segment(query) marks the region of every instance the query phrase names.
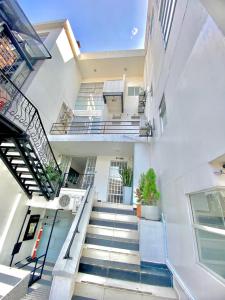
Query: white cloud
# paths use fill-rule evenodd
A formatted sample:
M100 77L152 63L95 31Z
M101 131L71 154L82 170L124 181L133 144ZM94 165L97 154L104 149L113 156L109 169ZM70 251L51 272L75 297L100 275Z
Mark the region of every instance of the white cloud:
M131 39L133 39L133 37L137 35L139 30L137 27L133 27L133 28L131 32Z

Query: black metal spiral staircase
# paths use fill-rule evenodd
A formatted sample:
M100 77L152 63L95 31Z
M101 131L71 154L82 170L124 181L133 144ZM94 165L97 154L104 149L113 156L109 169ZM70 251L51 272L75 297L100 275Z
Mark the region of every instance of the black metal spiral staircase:
M61 171L58 165L50 145L44 128L38 111L34 105L29 100L5 74L0 69L0 157L29 198L34 194L42 195L48 200L52 199L59 193L61 182ZM50 165L53 170L57 179L52 180L47 171Z

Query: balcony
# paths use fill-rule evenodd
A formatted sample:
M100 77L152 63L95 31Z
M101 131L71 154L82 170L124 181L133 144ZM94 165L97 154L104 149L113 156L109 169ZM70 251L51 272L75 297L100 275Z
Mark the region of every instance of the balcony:
M139 135L139 128L140 122L138 121L100 121L82 122L78 122L74 121L76 122L57 123L53 123L51 131L52 136L53 135L92 135L101 134L112 135L110 134L119 135Z
M23 83L33 69L33 65L39 60L49 58L51 58L51 56L25 15L18 4L15 0L2 0L0 3L0 69L19 87L21 87Z

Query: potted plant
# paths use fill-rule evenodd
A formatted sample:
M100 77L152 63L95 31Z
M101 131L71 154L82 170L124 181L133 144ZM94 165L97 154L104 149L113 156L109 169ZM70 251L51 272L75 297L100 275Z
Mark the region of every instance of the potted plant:
M160 211L158 205L157 207L157 203L160 197L160 194L157 187L156 180L156 175L154 169L150 168L145 175L143 188L142 193L142 201L141 199L142 207L142 216L143 218L151 220L156 221L160 220Z
M121 174L123 185L123 203L126 204L130 205L131 204L132 194L132 185L133 173L132 168L128 167L126 167L122 169Z
M145 175L143 172L140 177L139 184L139 185L135 192L137 200L136 213L137 217L141 218L141 208L142 196L144 185L145 179Z

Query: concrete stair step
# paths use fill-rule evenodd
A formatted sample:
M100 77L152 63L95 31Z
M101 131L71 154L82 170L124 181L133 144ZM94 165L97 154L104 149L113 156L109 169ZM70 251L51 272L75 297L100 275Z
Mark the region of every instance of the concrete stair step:
M137 230L125 229L121 228L117 228L106 226L102 226L91 224L89 224L87 230L88 233L93 234L97 234L106 236L123 238L127 239L138 240L139 237L138 232Z
M86 233L85 243L90 244L108 247L115 248L125 249L129 250L138 251L139 249L139 245L138 241L134 240L119 238L112 237L108 236L97 235Z
M74 295L85 297L98 300L122 300L126 299L133 300L154 300L173 300L178 298L173 288L164 287L160 287L152 285L148 285L140 283L136 283L123 280L113 279L100 276L92 275L88 274L78 273L76 280L75 286Z
M92 219L104 220L108 220L117 222L121 222L134 223L136 224L138 221L137 217L133 215L129 215L113 213L104 212L92 211L91 216Z
M94 206L95 207L109 208L122 210L126 210L133 211L133 206L131 205L127 205L119 203L113 203L107 202L95 201Z
M21 299L22 300L48 300L49 298L50 290L50 286L41 286L36 289L34 288L30 288L30 293L26 295L26 296Z
M110 213L126 215L135 215L135 211L130 209L122 209L118 208L108 207L100 206L102 207L96 206L94 206L93 209L93 211L100 212Z
M113 248L102 247L98 248L98 246L85 244L83 248L82 256L85 257L93 258L97 259L108 260L118 262L123 262L133 264L140 264L140 258L139 254L135 251L130 251L126 253L116 251L115 252ZM122 249L117 249L120 250Z
M142 268L139 264L128 263L116 261L106 260L87 257L81 257L80 261L79 272L107 277L116 279L120 279L129 281L161 286L168 287L172 287L172 275L168 269L163 268L159 268L156 266Z

